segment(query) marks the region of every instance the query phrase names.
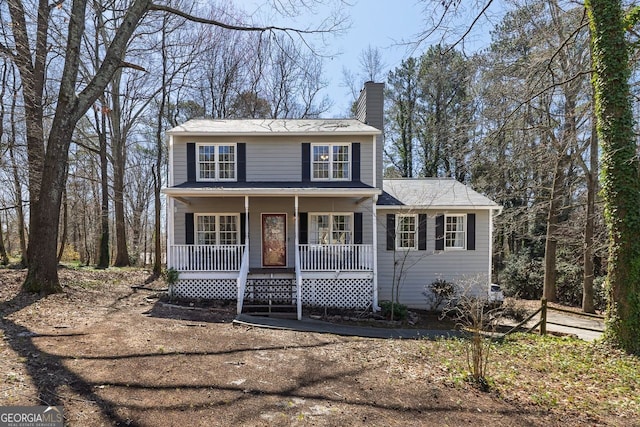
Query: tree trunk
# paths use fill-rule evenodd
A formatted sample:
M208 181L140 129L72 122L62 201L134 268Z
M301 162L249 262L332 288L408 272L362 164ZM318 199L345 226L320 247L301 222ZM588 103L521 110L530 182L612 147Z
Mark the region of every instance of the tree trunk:
M4 243L4 236L2 230L2 223L0 220L0 264L3 265L8 265L9 261L8 257Z
M593 126L590 147L590 158L589 171L587 175L587 197L586 214L584 238L584 258L583 289L582 310L586 313L595 313L594 298L594 290L593 286L595 269L594 262L594 253L593 249L594 243L595 209L595 201L597 189L598 159L598 145L595 116L592 119Z
M559 158L556 163L547 219L547 226L545 246L543 297L549 302L556 302L557 298L556 285L556 263L557 241L558 218L561 206L561 196L564 183L564 153L558 153Z
M63 228L60 245L57 258L57 262L60 262L64 254L68 232L68 203L66 189L63 193L63 217L62 222Z
M120 80L123 72L119 69L114 75L112 82L112 90L113 94L112 101L111 117L113 177L114 197L115 228L116 240L116 253L114 265L118 267L129 266L130 262L128 251L126 233L124 198L124 179L126 159L126 142L124 136L121 131L121 112L119 96L120 92Z
M108 176L107 138L106 135L106 113L102 110L100 122L98 119L98 112L96 112L96 124L98 129L100 166L101 194L100 216L101 222L97 268L103 269L109 267L110 260L109 247L110 240L109 219L109 199Z
M588 14L591 33L592 57L594 72L592 81L595 95L598 136L602 150L602 191L605 208L605 218L609 232L609 256L607 286L607 307L605 337L630 353L640 354L640 261L640 181L638 177L638 164L629 84L630 72L628 43L625 37L625 25L621 22L624 12L620 0L587 0L585 4Z

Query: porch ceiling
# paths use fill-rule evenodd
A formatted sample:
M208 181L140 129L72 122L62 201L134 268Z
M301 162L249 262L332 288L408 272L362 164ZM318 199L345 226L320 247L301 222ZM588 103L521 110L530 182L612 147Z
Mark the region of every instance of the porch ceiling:
M324 197L348 197L352 198L371 197L381 194L381 190L361 183L346 182L342 183L330 182L306 182L300 183L284 182L214 183L189 183L161 190L165 194L174 198L191 197L209 197L213 196L226 197L256 196L261 197L289 197L293 196Z

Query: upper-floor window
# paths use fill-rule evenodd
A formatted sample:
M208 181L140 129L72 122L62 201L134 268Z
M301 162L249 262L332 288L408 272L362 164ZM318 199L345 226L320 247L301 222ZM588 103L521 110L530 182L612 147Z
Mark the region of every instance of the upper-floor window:
M310 224L309 243L314 244L349 244L352 242L353 222L353 214L339 214L333 213L331 214L310 214Z
M415 214L404 215L398 214L396 217L396 225L397 229L396 236L396 249L417 249L418 239L417 232L418 234L418 216Z
M239 215L203 214L196 214L196 240L196 244L203 245L234 245L239 244Z
M236 144L197 144L197 176L199 181L235 181L237 174Z
M350 154L350 144L312 144L311 149L311 154L312 180L350 180L351 161Z
M465 221L466 215L462 214L455 215L445 215L445 233L444 237L445 249L464 249L466 240Z

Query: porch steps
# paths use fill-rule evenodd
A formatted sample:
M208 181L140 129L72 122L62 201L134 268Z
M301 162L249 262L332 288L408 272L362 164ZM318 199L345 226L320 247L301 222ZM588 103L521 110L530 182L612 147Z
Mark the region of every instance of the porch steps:
M248 278L246 283L244 301L242 312L249 315L288 318L297 318L295 279L279 277L277 278Z

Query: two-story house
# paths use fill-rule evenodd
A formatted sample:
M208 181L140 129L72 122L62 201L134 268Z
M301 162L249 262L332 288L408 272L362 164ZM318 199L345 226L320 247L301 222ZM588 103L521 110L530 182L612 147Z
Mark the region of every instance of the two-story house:
M382 179L383 84L367 82L358 102L357 119L270 120L191 120L169 131L169 185L166 189L168 230L167 266L179 271L179 278L169 289L176 298L237 299L239 312L256 301L271 306L281 302L294 307L300 319L303 305L351 308L376 308L379 300L397 295L401 303L414 307L425 307L424 287L439 278L455 281L475 274L487 286L491 271L491 241L492 215L500 206L466 186L450 179Z

